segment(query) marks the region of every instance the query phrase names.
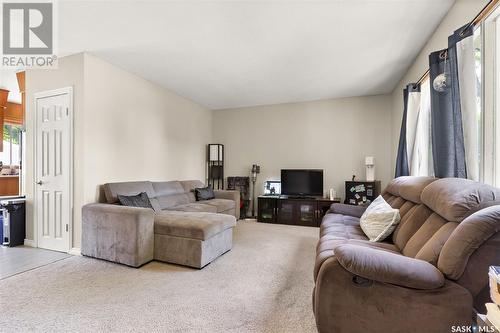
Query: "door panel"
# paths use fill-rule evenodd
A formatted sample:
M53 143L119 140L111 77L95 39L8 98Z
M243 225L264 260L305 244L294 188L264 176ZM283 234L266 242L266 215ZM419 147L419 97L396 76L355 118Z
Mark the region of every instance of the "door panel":
M265 198L259 197L258 200L258 221L260 222L275 223L276 215L275 217L276 205L276 199L274 198Z
M294 203L289 201L283 200L279 200L278 203L278 214L277 218L279 222L279 223L288 224L294 224L295 217L294 207Z
M298 217L297 222L299 225L308 226L315 226L317 225L316 218L317 211L316 202L312 201L301 201L297 203L297 210L298 208L297 215Z
M36 200L36 215L38 230L38 246L44 248L66 252L70 251L69 227L71 219L71 122L70 115L71 105L71 89L64 92L56 92L52 95L36 97Z

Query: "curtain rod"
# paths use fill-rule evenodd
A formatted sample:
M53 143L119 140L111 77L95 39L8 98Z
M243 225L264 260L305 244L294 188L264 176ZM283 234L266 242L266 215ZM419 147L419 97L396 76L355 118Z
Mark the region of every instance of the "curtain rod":
M416 85L420 84L428 77L430 72L429 69L425 71L425 72L419 79L416 83Z
M461 34L464 32L473 25L483 21L487 16L493 12L500 3L500 0L490 0L483 8L464 28L461 33ZM429 76L429 69L427 69L424 74L420 77L416 83L417 85L419 84Z
M483 21L487 16L493 12L496 7L500 2L500 0L490 0L483 8L473 19L462 31L461 34L462 34L469 28L473 25Z

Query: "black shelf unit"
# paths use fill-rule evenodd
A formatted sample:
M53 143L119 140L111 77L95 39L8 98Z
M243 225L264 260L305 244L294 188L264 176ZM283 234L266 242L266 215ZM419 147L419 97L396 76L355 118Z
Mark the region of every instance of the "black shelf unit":
M345 181L345 199L344 203L352 205L368 205L381 194L381 181L375 180L377 181Z
M224 189L224 144L207 144L207 185L212 187L214 189Z

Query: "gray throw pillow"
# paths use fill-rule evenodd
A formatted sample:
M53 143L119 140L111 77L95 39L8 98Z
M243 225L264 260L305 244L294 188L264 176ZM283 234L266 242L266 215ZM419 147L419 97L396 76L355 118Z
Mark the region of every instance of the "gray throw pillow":
M147 192L142 192L137 195L133 196L118 195L118 201L119 201L121 205L128 206L136 207L149 208L153 209L153 208L149 199L146 193Z
M202 188L195 188L195 192L196 200L198 201L214 199L215 197L215 195L213 189L210 187L206 187Z

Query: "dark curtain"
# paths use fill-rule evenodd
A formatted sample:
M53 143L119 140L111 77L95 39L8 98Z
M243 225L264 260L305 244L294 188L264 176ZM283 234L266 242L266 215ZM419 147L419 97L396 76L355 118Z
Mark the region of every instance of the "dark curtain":
M431 113L432 151L433 155L435 176L440 178L447 177L454 177L467 178L465 159L464 137L463 136L458 77L457 58L455 43L449 48L431 53L429 57L430 69L431 95ZM431 87L436 77L444 71L447 75L447 87L443 92L439 92Z
M396 166L395 177L406 176L410 175L409 174L408 159L407 155L406 136L406 123L407 119L408 97L408 86L403 91L403 99L404 107L403 111L402 124L401 126L399 142L397 154Z
M420 84L410 83L404 88L403 93L403 101L404 105L402 122L399 141L397 157L396 164L396 168L395 177L406 176L410 175L410 171L408 157L408 146L406 138L407 136L407 130L408 106L409 94L415 92L420 92Z

